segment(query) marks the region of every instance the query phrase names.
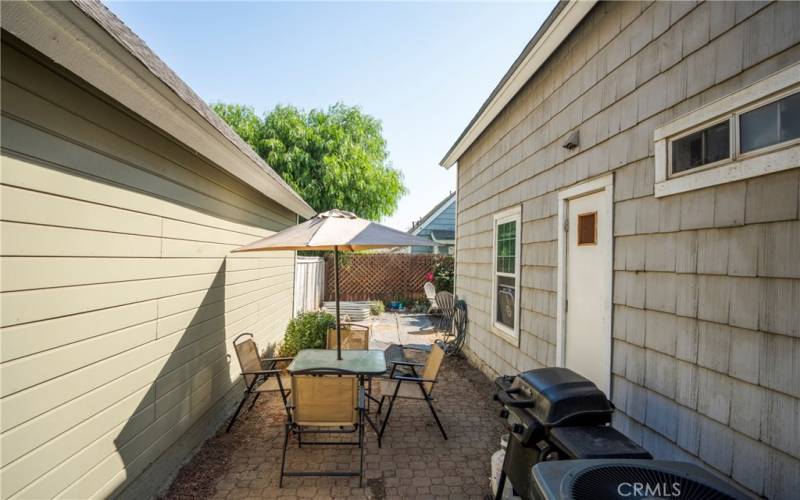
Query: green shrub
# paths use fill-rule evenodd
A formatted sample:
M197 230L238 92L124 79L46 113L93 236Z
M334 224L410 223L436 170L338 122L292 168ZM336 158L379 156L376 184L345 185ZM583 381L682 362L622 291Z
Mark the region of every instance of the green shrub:
M453 293L453 286L454 264L453 257L447 256L438 260L434 263L433 276L433 281L437 292L446 291Z
M383 302L381 301L371 301L370 304L370 314L374 316L377 316L381 314L385 311L385 306Z
M315 312L305 312L298 315L289 322L281 349L281 356L295 356L301 349L324 348L326 344L326 337L328 328L335 327L335 318L329 313L322 311Z

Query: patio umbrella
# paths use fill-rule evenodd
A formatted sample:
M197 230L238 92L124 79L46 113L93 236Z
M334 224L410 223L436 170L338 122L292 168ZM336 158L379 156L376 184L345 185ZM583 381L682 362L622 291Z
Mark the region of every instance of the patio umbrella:
M334 265L337 345L337 358L341 359L341 341L339 291L339 250L351 251L391 247L410 246L439 246L431 240L411 235L368 220L363 219L350 212L335 209L319 214L307 221L235 250L237 252L291 250L332 250L334 254Z

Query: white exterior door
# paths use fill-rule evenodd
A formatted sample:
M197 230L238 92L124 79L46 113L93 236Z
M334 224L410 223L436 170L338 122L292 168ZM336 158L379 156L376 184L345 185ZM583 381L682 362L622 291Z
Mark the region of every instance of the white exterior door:
M559 364L575 371L589 379L610 397L611 367L611 315L613 226L611 220L613 209L611 188L585 194L578 194L574 197L562 200L563 218L568 221L562 236L564 274L562 296L563 318L560 350L561 358Z

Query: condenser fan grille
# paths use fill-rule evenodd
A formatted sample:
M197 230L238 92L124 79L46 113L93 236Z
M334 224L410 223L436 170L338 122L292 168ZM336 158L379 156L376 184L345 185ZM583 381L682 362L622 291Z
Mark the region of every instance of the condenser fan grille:
M606 465L589 468L575 475L568 487L573 500L604 500L660 498L682 500L734 500L732 497L698 481L668 472L646 467L623 465Z

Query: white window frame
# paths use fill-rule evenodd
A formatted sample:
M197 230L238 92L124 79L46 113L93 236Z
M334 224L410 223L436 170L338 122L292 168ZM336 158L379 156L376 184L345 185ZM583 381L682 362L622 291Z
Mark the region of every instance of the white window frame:
M779 143L742 154L739 145L739 118L742 114L800 91L800 64L795 64L753 84L692 111L656 129L654 133L655 173L655 197L661 197L782 171L800 166L800 139ZM671 155L672 143L678 139L726 120L730 120L730 153L729 158L674 174L672 174Z
M522 231L521 206L516 206L497 213L493 215L492 272L492 291L491 295L492 305L491 319L493 332L502 339L519 348L520 336L520 308L521 286L521 241ZM497 240L498 226L508 222L516 222L515 251L515 274L497 273ZM515 281L514 328L512 329L496 320L497 316L497 275L513 277Z

